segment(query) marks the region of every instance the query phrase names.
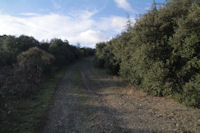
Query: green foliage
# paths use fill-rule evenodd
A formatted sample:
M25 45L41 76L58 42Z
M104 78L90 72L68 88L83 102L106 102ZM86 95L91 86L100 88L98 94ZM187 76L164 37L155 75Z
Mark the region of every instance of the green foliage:
M96 45L96 57L100 65L115 73L118 73L122 76L127 79L138 88L142 88L148 93L156 96L173 95L176 97L178 94L178 99L185 104L197 107L200 107L199 103L200 99L199 81L200 69L200 6L200 2L197 0L171 0L164 5L163 7L157 8L155 2L151 11L139 17L134 26L130 27L130 19L128 22L126 31L120 35L108 42L99 44Z
M13 61L13 57L11 56L12 55L2 49L0 47L0 68L7 65L12 65Z
M95 49L89 48L80 48L81 53L83 57L92 56L95 54Z
M47 79L42 83L40 91L37 92L39 93L34 95L32 94L27 98L23 98L19 100L15 100L11 101L6 100L7 108L7 110L3 110L6 108L1 106L0 120L1 118L0 131L2 133L11 133L15 132L26 133L33 133L38 132L38 127L44 122L42 121L41 123L41 117L42 119L46 115L47 109L51 103L53 99L55 93L55 89L58 84L63 77L64 77L66 70L66 68L58 70L54 73ZM4 103L1 99L1 104Z
M40 84L43 79L45 74L50 72L49 69L51 67L54 60L54 57L46 52L38 48L34 47L26 51L21 53L17 58L17 63L19 63L12 68L5 67L3 68L7 71L6 73L0 72L2 74L2 78L1 80L3 81L0 86L0 97L2 97L2 99L18 99L22 97L26 97L34 94L39 91L38 90L40 86Z
M55 56L56 60L56 62L55 62L57 66L60 66L65 65L70 63L71 59L68 57L71 57L73 61L73 56L74 55L70 56L72 54L69 48L68 47L69 43L68 45L68 42L63 42L62 40L58 39L54 39L52 40L51 41L49 47L49 52L53 54Z
M11 64L16 63L17 59L17 55L22 52L27 50L32 47L40 45L39 44L39 42L32 37L28 37L28 36L21 35L21 36L17 38L13 36L0 36L0 60L1 58L0 64L1 62L0 66L13 65Z
M80 48L73 46L69 45L68 41L64 41L64 43L62 40L58 39L52 39L49 45L48 50L50 53L54 55L56 59L55 61L55 65L59 67L64 66L62 65L67 65L75 60L79 58L88 56L93 55L94 55L94 49L88 48ZM48 44L43 43L43 44L42 48L47 49Z
M33 107L37 104L32 98L34 98L44 91L41 85L46 79L48 80L52 73L74 61L82 57L89 56L94 54L94 49L86 48L78 48L69 44L68 41L63 41L59 39L54 39L50 42L43 42L41 43L31 37L25 36L23 35L19 37L9 36L3 35L5 36L0 36L0 102L0 121L2 122L0 125L0 132L29 132L33 132L34 124L38 123L44 110L43 105L39 105L38 109ZM41 96L48 95L45 102L49 103L48 87L45 91ZM52 81L51 85L55 88L57 82ZM39 97L37 102L43 101L42 97ZM23 120L27 124L21 124ZM30 115L31 119L27 120ZM27 105L26 101L31 105ZM50 86L49 89L53 89ZM17 115L21 115L20 117Z
M107 71L112 74L118 74L119 68L119 64L114 55L112 51L112 43L111 41L107 43L107 45L104 43L100 43L96 45L96 52L97 58L96 65L100 67L104 67L107 68Z
M43 79L51 73L51 70L55 70L55 68L60 68L79 58L83 56L88 56L94 54L94 50L89 48L78 48L74 46L69 45L68 41L63 41L59 39L53 39L50 43L46 42L40 43L32 37L25 36L23 35L19 37L9 36L3 35L5 36L0 36L0 77L0 100L6 103L6 99L15 99L26 96L33 95L33 93L38 91L38 88L40 88L40 84Z
M95 64L100 67L104 67L105 62L105 58L104 51L106 44L104 43L99 43L97 44L96 45L96 56L97 58L95 60Z
M17 58L17 60L20 71L23 71L23 73L26 73L26 78L32 81L35 81L40 79L44 72L48 72L49 68L51 68L51 66L54 60L55 60L54 56L36 47L33 47L26 51L21 53Z
M197 74L191 78L183 87L183 92L181 98L182 102L183 100L185 104L188 105L196 107L199 107L200 105L200 87L199 89L200 83L200 74Z

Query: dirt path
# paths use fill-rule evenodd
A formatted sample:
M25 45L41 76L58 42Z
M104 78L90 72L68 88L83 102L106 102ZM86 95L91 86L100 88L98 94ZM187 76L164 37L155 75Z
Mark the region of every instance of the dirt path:
M200 133L200 110L188 108L168 98L163 98L148 96L144 93L129 86L120 78L107 75L104 71L93 67L92 62L92 58L87 58L77 63L69 68L64 78L61 82L57 89L54 103L49 111L48 118L44 127L40 133L155 133L159 132L166 133L181 132L185 133L189 132Z

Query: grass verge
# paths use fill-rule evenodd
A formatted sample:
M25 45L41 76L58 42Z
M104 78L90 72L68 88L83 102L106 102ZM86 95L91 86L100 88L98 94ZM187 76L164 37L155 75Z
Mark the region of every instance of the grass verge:
M12 117L12 121L4 124L0 125L0 132L5 133L33 133L38 130L38 128L47 111L48 107L52 101L53 97L54 97L55 89L58 84L63 77L64 77L66 70L66 68L63 68L52 75L50 78L43 82L43 84L40 90L37 94L38 95L31 96L28 98L15 101L14 105L16 109L16 110L13 116Z

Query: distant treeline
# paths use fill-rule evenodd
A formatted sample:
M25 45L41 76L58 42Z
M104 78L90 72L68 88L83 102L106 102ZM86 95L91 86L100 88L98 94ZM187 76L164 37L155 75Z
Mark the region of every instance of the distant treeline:
M68 65L76 60L86 56L94 55L94 49L88 48L81 48L74 46L70 45L68 41L63 41L59 39L53 39L49 42L40 42L32 37L22 35L18 37L5 35L0 37L0 121L9 120L10 115L12 118L12 113L16 111L12 103L24 98L25 99L37 94L40 90L41 84L44 79L48 79L52 72L57 72L55 71L67 65Z
M126 31L122 33L118 36L107 42L98 43L96 46L96 56L97 60L96 64L99 66L104 67L112 74L118 74L129 80L132 84L138 88L141 88L150 94L158 96L170 95L187 105L200 108L200 0L173 0L166 2L162 7L157 8L156 3L154 3L152 9L145 14L139 17L133 27L131 24L129 19Z

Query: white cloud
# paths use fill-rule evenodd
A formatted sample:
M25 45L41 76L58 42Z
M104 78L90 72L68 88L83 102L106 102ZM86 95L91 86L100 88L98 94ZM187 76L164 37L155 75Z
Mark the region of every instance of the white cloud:
M78 36L73 36L69 37L69 41L70 40L73 42L80 43L81 45L84 44L88 44L85 46L90 47L95 47L95 45L97 42L106 41L107 39L107 38L102 32L90 29L87 30L82 32L78 34L76 35Z
M135 13L135 12L132 8L129 2L126 1L128 0L114 0L119 8L121 8L129 12Z
M96 26L98 29L104 30L106 31L107 30L115 32L121 32L124 28L126 24L127 18L116 16L111 16L113 17L106 18L102 18L99 20L99 24L98 22Z
M22 34L32 36L39 40L49 40L53 38L60 38L64 40L68 40L70 43L74 44L79 43L84 46L94 47L96 43L101 41L105 41L109 39L123 30L126 23L126 17L113 16L108 18L101 18L98 20L93 19L92 17L97 11L92 12L88 11L78 11L75 16L55 14L55 13L46 14L46 15L31 13L21 13L25 16L14 16L0 13L0 33L1 35L5 34L18 36Z
M22 13L19 15L26 16L35 16L40 15L36 13L26 12L27 13Z

